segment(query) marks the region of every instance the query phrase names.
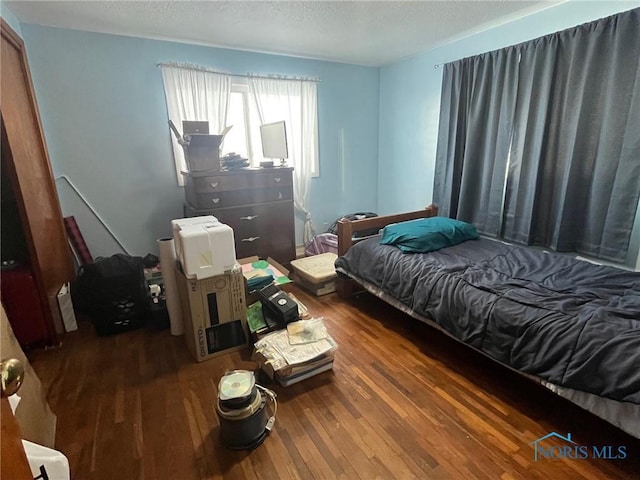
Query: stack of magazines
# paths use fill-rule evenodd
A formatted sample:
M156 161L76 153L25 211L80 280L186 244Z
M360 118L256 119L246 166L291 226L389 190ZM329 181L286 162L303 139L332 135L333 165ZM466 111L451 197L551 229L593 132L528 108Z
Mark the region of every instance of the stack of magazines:
M264 336L255 343L254 360L258 362L263 371L283 386L288 386L333 368L334 355L338 346L328 333L322 318L313 318L289 323L286 329L275 331Z

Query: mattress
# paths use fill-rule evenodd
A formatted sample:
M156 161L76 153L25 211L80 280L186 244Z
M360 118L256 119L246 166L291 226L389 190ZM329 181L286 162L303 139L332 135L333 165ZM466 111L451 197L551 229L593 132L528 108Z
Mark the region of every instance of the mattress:
M431 319L447 333L509 367L555 385L622 402L640 405L640 273L585 262L566 256L484 239L470 241L427 254L405 254L393 246L380 245L377 237L356 244L336 262L336 270L377 289L385 296L394 300L411 315Z

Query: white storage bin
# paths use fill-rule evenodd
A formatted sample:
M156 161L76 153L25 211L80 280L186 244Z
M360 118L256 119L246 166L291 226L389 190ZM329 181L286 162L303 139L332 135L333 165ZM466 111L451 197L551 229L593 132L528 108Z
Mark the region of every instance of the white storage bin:
M181 229L192 225L207 224L214 224L219 222L216 217L210 215L208 216L199 216L179 219L175 219L171 221L176 257L180 259L182 250L182 245L181 240L178 235Z
M317 255L302 258L291 261L291 266L295 274L295 281L307 290L311 291L315 296L321 296L336 291L336 281L338 277L334 267L335 262L338 257L335 253L328 252Z
M216 221L215 223L209 223L185 226L180 229L177 236L181 245L181 251L178 257L186 277L200 279L220 275L233 269L236 262L234 235L231 227Z

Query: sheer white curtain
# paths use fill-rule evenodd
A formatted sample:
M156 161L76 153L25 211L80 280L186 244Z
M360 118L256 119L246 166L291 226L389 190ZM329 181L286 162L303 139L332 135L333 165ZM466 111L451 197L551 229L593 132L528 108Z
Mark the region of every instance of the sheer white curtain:
M210 134L216 134L222 131L226 125L227 114L231 85L230 76L206 71L178 66L161 66L169 118L181 132L183 120L208 121ZM186 166L183 149L172 134L172 142L174 154L176 173L179 185L185 185L180 170L186 170Z
M249 77L249 88L259 120L259 124L269 123L284 120L286 125L289 158L288 163L294 167L293 173L294 185L294 203L296 212L304 218L303 242L307 243L314 236L314 231L309 208L310 181L317 163L318 148L317 127L317 92L316 83L312 81L276 79ZM260 136L259 131L250 137L259 142ZM260 125L252 125L253 129ZM261 151L254 147L253 151Z

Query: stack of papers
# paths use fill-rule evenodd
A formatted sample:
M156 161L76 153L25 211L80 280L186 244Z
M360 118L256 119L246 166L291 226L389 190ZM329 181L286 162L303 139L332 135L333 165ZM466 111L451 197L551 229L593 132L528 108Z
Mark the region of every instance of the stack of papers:
M288 325L287 329L279 330L266 335L255 343L254 359L267 374L284 386L287 386L322 372L329 370L333 367L334 354L338 346L327 332L324 321L320 318L295 322Z
M318 342L328 337L328 333L323 321L320 317L319 319L303 320L287 324L287 329L290 345L304 344Z

